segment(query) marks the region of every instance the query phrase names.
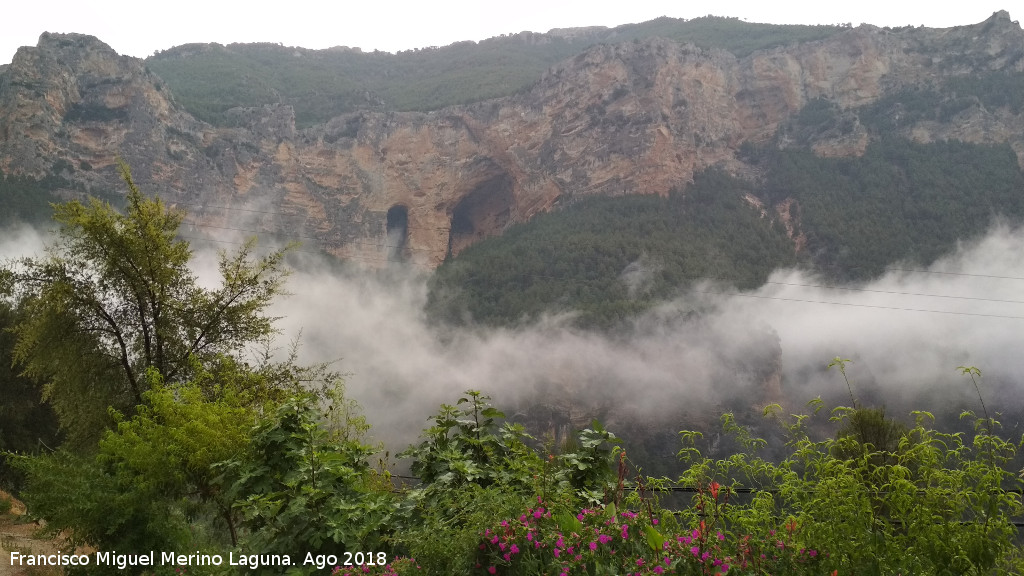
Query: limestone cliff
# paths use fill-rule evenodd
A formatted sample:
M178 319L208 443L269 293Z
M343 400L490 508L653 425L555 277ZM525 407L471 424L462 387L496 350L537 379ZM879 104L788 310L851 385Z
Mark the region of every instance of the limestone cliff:
M0 76L0 171L39 176L58 171L70 182L65 194L120 189L112 165L118 155L130 162L142 188L188 208L193 222L210 230L240 228L298 238L340 256L376 265L398 257L429 267L478 240L561 203L589 194L663 193L690 180L694 172L715 164L742 175L749 170L735 154L743 142L767 142L778 137L779 127L811 100L822 98L850 111L898 91L980 71L1024 72L1024 31L1003 11L980 24L946 29L881 29L865 25L822 40L756 52L746 57L659 40L596 46L548 70L530 90L515 96L425 113L359 112L298 132L290 106L233 110L230 128L215 128L190 117L139 60L116 55L107 45L89 36L44 34L35 48L22 48ZM955 138L975 142L1009 142L1024 159L1024 117L1010 109L975 106L943 122L918 122L901 128L905 136L921 140ZM851 131L812 143L819 155L845 155L862 153L869 137L853 116Z

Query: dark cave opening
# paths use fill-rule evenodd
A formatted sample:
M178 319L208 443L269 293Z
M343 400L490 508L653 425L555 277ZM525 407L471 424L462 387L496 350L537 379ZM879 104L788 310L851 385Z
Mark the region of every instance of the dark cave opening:
M406 246L408 235L408 210L405 206L399 205L395 205L388 210L386 217L386 240L387 256L389 261L400 261L405 259Z
M512 180L508 175L503 173L483 182L458 202L452 210L449 240L449 255L455 256L463 249L484 238L499 234L510 221L515 200L512 190Z

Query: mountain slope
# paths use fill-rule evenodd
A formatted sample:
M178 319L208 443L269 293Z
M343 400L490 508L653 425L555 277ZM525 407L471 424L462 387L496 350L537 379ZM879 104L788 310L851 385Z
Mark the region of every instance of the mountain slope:
M821 39L760 50L743 55L660 39L596 45L547 69L529 89L506 97L428 112L358 111L301 130L293 108L287 105L235 108L225 113L225 126L212 126L187 114L162 80L137 59L118 56L97 38L45 33L38 47L22 49L0 79L0 170L10 178L53 179L58 197L121 190L113 163L118 155L131 162L141 187L191 210L192 233L241 231L306 241L307 247L376 266L397 259L432 268L472 245L553 208L585 197L667 193L684 188L698 173L712 167L758 185L765 172L749 152L759 149L810 150L818 157L858 157L873 143L892 137L925 143L949 140L1010 147L1019 159L1024 156L1024 118L1015 88L1024 76L1024 31L1003 11L980 24L946 29L881 29L869 26L841 30ZM792 199L781 188L761 199L771 215Z

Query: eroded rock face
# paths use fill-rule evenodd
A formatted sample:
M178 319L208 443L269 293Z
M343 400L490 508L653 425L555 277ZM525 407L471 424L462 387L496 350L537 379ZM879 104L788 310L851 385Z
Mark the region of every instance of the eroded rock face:
M811 99L826 98L844 109L867 104L892 91L981 70L1024 71L1024 32L1004 11L980 24L956 28L885 30L863 25L821 41L756 52L747 57L659 40L597 46L551 69L526 94L427 113L360 112L298 132L288 105L231 110L232 128L215 128L194 119L178 107L159 81L137 59L119 56L103 43L89 36L44 34L36 48L23 48L0 77L0 167L4 172L42 176L58 167L73 185L66 192L121 190L113 165L118 155L129 161L142 188L188 208L196 225L276 233L375 266L397 257L431 268L448 255L563 201L592 194L664 193L691 180L694 172L715 164L742 174L736 151L743 142L769 142L781 124ZM924 141L951 138L974 142L1009 142L1024 159L1024 121L1018 113L974 107L945 123L925 122L906 127L906 136ZM814 143L815 152L824 155L861 154L868 143L867 132L855 129L852 133ZM405 215L402 246L388 242L388 213Z

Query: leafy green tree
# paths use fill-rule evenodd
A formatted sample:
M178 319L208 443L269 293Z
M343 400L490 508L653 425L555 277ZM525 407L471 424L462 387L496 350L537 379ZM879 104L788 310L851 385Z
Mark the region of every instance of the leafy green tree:
M411 470L423 484L410 492L396 519L395 548L411 555L431 574L473 574L480 534L497 518L521 510L524 503L567 514L580 503L590 505L613 493L615 484L611 464L618 452L616 436L596 423L589 429L582 430L561 454L542 458L538 447L519 425L502 421L505 415L490 404L490 398L477 390L468 390L454 405L444 404L433 418L433 425L421 434L422 441L399 455L413 459Z
M256 423L274 420L270 415L300 387L296 379L289 391L274 383L283 374L299 374L306 380L334 375L292 365L290 360L270 365L247 366L226 358L211 370L197 366L195 379L169 387L154 368L147 370L148 388L131 419L115 413L116 427L104 433L94 455L63 450L34 457L17 456L14 463L27 475L23 497L34 514L46 520L49 532L66 537L71 545L88 544L102 550L139 550L160 549L221 551L240 542L245 533L235 499L248 497L226 486L220 463L249 451ZM280 395L254 397L254 391L277 389ZM340 391L333 396L344 401Z
M94 199L86 204L76 201L55 205L55 218L60 225L58 240L41 259L25 258L15 263L15 286L27 312L14 329L18 337L14 358L23 365L25 374L44 383L44 397L52 404L71 439L79 442L96 438L109 423L108 406L130 415L148 390L147 369L153 368L169 383L186 381L194 374L194 360L209 361L273 334L272 319L263 313L274 297L281 294L286 273L281 266L285 248L257 258L253 240L233 254L221 253L220 266L223 282L217 289L202 288L189 266L192 254L188 243L175 237L185 213L143 196L132 180L129 168L121 163L122 176L128 188L126 213L118 213L111 205Z
M413 458L411 470L424 485L454 487L472 483L487 487L495 483L507 484L521 478L515 472L516 465L528 465L538 461L523 441L529 438L521 426L509 424L499 425L498 420L504 418L504 414L488 402L491 398L475 390L469 390L454 405L443 404L439 413L433 417L434 425L423 432L423 441L418 445L410 448L398 456ZM524 461L526 455L534 456L533 461ZM515 457L524 457L518 463Z
M374 449L356 440L334 440L317 413L316 397L301 393L285 402L253 431L252 440L247 449L218 466L222 473L221 481L227 486L246 532L245 549L295 555L322 554L379 550L394 508L389 482L382 482L366 461Z

